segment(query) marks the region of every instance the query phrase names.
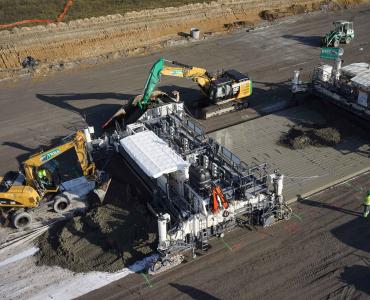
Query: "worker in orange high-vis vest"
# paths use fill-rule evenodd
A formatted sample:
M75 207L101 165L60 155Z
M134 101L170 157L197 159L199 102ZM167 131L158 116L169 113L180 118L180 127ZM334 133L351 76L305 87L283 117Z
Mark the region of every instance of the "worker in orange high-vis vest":
M364 218L367 218L370 212L370 190L368 190L367 195L364 199L364 215L363 213Z

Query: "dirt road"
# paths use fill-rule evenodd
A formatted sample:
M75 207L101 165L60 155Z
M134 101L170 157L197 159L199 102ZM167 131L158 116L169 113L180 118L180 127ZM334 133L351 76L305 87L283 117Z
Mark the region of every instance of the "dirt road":
M239 229L227 234L224 239L213 240L212 247L206 255L199 256L196 260L184 264L169 272L153 277L141 274L132 275L80 298L81 299L368 299L370 295L369 277L370 273L370 220L362 219L362 199L370 183L370 174L367 174L318 195L300 201L293 206L295 216L289 221L280 223L270 228L253 230Z
M108 64L83 70L68 71L44 78L24 79L17 83L4 82L0 83L0 102L2 114L0 120L0 173L17 168L19 162L48 142L56 137L70 133L76 128L82 126L85 118L89 124L99 127L122 103L121 99L126 99L131 95L141 93L150 67L155 60L161 56L189 64L205 67L211 71L223 68L234 68L249 74L254 81L254 94L252 98L252 109L230 114L221 118L215 118L203 123L207 130L214 130L278 108L284 105L289 93L287 85L294 69L302 68L309 73L314 65L319 62L319 36L329 29L334 19L351 19L355 22L356 38L351 44L345 47L344 63L369 60L370 38L368 31L370 24L370 6L340 12L325 14L320 12L310 15L302 15L288 19L275 26L248 32L244 31L182 47L171 48L148 56L118 60ZM175 89L180 90L183 99L199 97L199 91L193 82L177 78L163 77L160 87L167 91Z

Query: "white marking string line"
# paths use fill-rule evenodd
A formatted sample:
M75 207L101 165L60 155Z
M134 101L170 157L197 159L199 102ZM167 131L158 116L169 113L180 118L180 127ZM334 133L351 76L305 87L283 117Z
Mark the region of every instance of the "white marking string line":
M308 63L310 62L301 62L303 63L298 63L293 65L289 65L284 67L282 67L278 69L279 71L282 70L287 69L298 66L303 65Z
M40 229L24 236L17 238L8 242L4 243L0 245L0 252L6 248L7 249L9 249L11 247L17 246L17 245L26 243L35 239L39 236L41 235L48 230L49 227L41 229Z
M284 178L295 179L313 179L323 177L330 175L327 173L328 174L318 175L311 176L305 177L298 177L284 176Z
M0 268L1 268L11 263L16 262L27 257L32 256L39 251L39 248L35 247L31 247L33 248L30 248L6 259L0 262Z

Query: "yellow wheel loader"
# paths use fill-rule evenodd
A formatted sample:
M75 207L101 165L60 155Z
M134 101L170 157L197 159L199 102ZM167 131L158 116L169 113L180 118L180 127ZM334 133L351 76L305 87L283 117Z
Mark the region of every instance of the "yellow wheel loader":
M40 206L41 202L46 202L52 205L55 212L61 213L67 210L71 200L69 194L63 192L62 184L74 179L84 177L88 180L93 181L99 186L102 182L102 177L100 172L96 171L95 165L88 150L86 137L85 133L78 130L74 136L64 140L62 144L47 151L41 152L34 155L22 163L22 170L18 172L11 171L6 173L4 177L0 177L0 208L2 216L11 220L13 226L17 228L24 228L29 226L32 221L31 211Z

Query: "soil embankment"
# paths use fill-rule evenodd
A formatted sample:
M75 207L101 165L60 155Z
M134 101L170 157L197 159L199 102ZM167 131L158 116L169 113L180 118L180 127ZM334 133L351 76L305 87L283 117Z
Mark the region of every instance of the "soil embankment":
M58 70L72 67L77 63L93 63L102 60L138 54L159 48L185 42L190 38L186 35L192 27L199 28L202 33L213 32L223 32L254 24L263 18L268 20L319 9L323 7L336 8L344 6L330 1L310 0L267 0L263 1L247 0L220 0L216 2L192 4L176 8L172 7L134 12L130 12L123 15L111 15L103 17L94 17L81 20L74 20L67 23L51 24L43 26L26 27L0 31L0 78L5 78L21 71L21 63L27 56L31 56L40 61L39 71L45 71L51 69Z

